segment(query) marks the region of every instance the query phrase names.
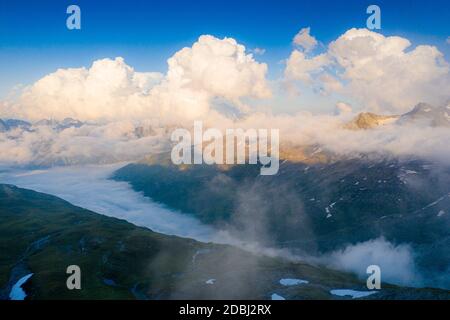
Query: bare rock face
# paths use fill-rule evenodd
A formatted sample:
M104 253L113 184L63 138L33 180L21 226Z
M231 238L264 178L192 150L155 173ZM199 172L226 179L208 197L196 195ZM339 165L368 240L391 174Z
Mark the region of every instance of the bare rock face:
M450 106L440 107L435 107L425 103L419 103L410 111L399 116L397 115L379 115L368 112L364 112L359 114L349 122L344 125L344 128L352 130L371 129L387 124L408 125L418 125L436 127L450 127Z
M364 112L359 114L351 121L345 125L345 128L352 130L371 129L383 125L393 123L399 118L399 116L393 115L379 115L372 113L368 112Z

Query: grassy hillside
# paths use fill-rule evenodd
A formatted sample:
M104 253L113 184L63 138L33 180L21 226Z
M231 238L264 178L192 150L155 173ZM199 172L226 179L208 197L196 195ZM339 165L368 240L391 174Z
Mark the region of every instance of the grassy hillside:
M301 263L294 263L278 259L258 256L227 246L198 243L192 240L158 234L148 229L137 227L125 221L100 215L74 206L58 198L8 185L0 185L0 298L6 299L13 284L25 274L35 273L24 286L29 299L209 299L224 298L269 299L273 292L290 299L330 299L338 297L330 295L329 290L337 288L348 288L364 290L364 283L351 275ZM450 298L448 292L436 290L401 288L385 285L380 292L369 297L382 299L393 298ZM82 273L82 289L69 291L66 287L66 267L72 264L80 266ZM290 287L279 285L280 278L298 278L308 280L310 284ZM213 284L206 284L207 279L217 279Z

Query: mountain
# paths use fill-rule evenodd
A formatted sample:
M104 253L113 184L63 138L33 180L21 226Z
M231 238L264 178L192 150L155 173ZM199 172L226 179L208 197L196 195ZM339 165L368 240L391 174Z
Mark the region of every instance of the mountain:
M8 119L6 120L5 121L6 125L10 128L8 129L19 128L25 130L29 130L32 124L26 121L15 119Z
M352 130L371 129L384 125L391 124L397 124L399 125L412 124L435 127L450 127L450 106L442 107L435 107L425 103L418 103L411 111L399 116L397 115L379 115L368 112L364 112L359 114L349 122L344 125L344 128Z
M0 119L0 132L4 132L17 128L19 128L23 130L29 130L31 126L32 125L28 122L22 120L12 119Z
M100 215L74 206L56 197L7 185L0 185L0 298L7 298L12 286L25 275L33 275L23 286L28 299L251 299L268 299L275 293L289 299L339 299L343 298L329 293L334 289L366 290L364 282L349 274L303 263L252 254L229 246L199 243L193 240L158 234L148 229L135 226L125 221ZM450 299L450 292L436 289L418 289L394 286L383 283L382 289L366 299ZM66 290L66 267L74 264L81 268L82 290ZM297 278L307 280L306 284L290 286L279 283L282 278Z
M411 124L409 123L428 125L434 127L450 127L450 106L442 107L437 108L425 103L420 103L415 106L413 110L401 116L398 121L399 124Z
M56 120L52 119L43 119L34 123L35 126L56 126L58 122Z
M394 123L399 117L394 115L394 116L377 115L373 113L368 112L364 112L359 114L351 121L344 126L345 128L353 130L364 129L371 129L382 125Z
M38 126L49 126L56 130L61 131L68 128L78 128L85 124L84 123L78 120L70 118L66 118L61 121L56 120L52 119L51 120L45 119L38 121L33 125Z
M0 119L0 132L5 132L17 128L27 131L33 130L33 126L49 126L56 130L61 131L68 128L77 128L81 127L84 123L78 120L76 120L71 118L67 118L61 121L51 120L44 119L36 122L37 123L32 124L26 121L15 119Z
M4 132L8 131L9 128L8 127L6 123L1 119L0 120L0 132Z
M78 120L70 118L65 118L65 119L61 121L58 125L58 129L60 130L63 130L67 128L77 128L81 127L84 123Z

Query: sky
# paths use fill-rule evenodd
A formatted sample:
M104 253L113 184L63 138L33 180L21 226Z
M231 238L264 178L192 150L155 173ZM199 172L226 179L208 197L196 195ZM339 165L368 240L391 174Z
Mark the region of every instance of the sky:
M16 85L28 85L58 68L89 66L97 59L120 56L138 71L156 71L164 73L167 69L167 59L184 46L190 46L203 34L211 34L218 38L231 37L251 50L257 48L264 49L264 54L257 56L257 61L269 64L268 79L275 79L283 74L283 64L292 49L292 38L302 27L310 27L313 35L325 45L352 27L365 28L367 16L366 9L374 1L331 1L325 0L303 1L239 1L235 0L195 1L141 1L137 0L119 1L88 0L28 1L18 0L0 2L0 98L7 96ZM445 42L449 34L450 2L444 0L422 1L405 0L401 1L377 1L382 13L382 28L380 32L384 35L398 35L409 39L414 45L427 44L437 46L449 61L450 45ZM67 30L66 25L66 9L71 3L81 7L82 21L81 30Z

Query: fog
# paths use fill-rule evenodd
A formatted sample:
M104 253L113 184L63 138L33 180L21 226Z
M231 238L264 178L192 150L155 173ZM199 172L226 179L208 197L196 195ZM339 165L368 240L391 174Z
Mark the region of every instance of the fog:
M281 256L288 259L295 260L300 259L285 250L261 246L258 242L242 240L233 236L226 230L219 230L207 225L203 224L190 215L170 209L153 201L139 192L135 192L127 182L121 182L109 179L113 172L127 163L118 163L110 165L96 165L57 167L49 169L27 170L21 170L4 167L0 171L0 183L15 185L19 187L53 195L69 202L74 205L108 216L126 220L136 225L148 228L156 232L188 238L203 242L232 245L251 252L271 256Z
M378 238L369 241L363 242L348 246L343 249L330 253L321 258L328 265L338 269L356 273L363 279L368 277L366 270L369 265L378 265L382 272L381 276L382 280L391 283L408 286L416 286L422 283L421 275L417 272L414 261L414 253L411 247L407 244L395 245L382 238Z

